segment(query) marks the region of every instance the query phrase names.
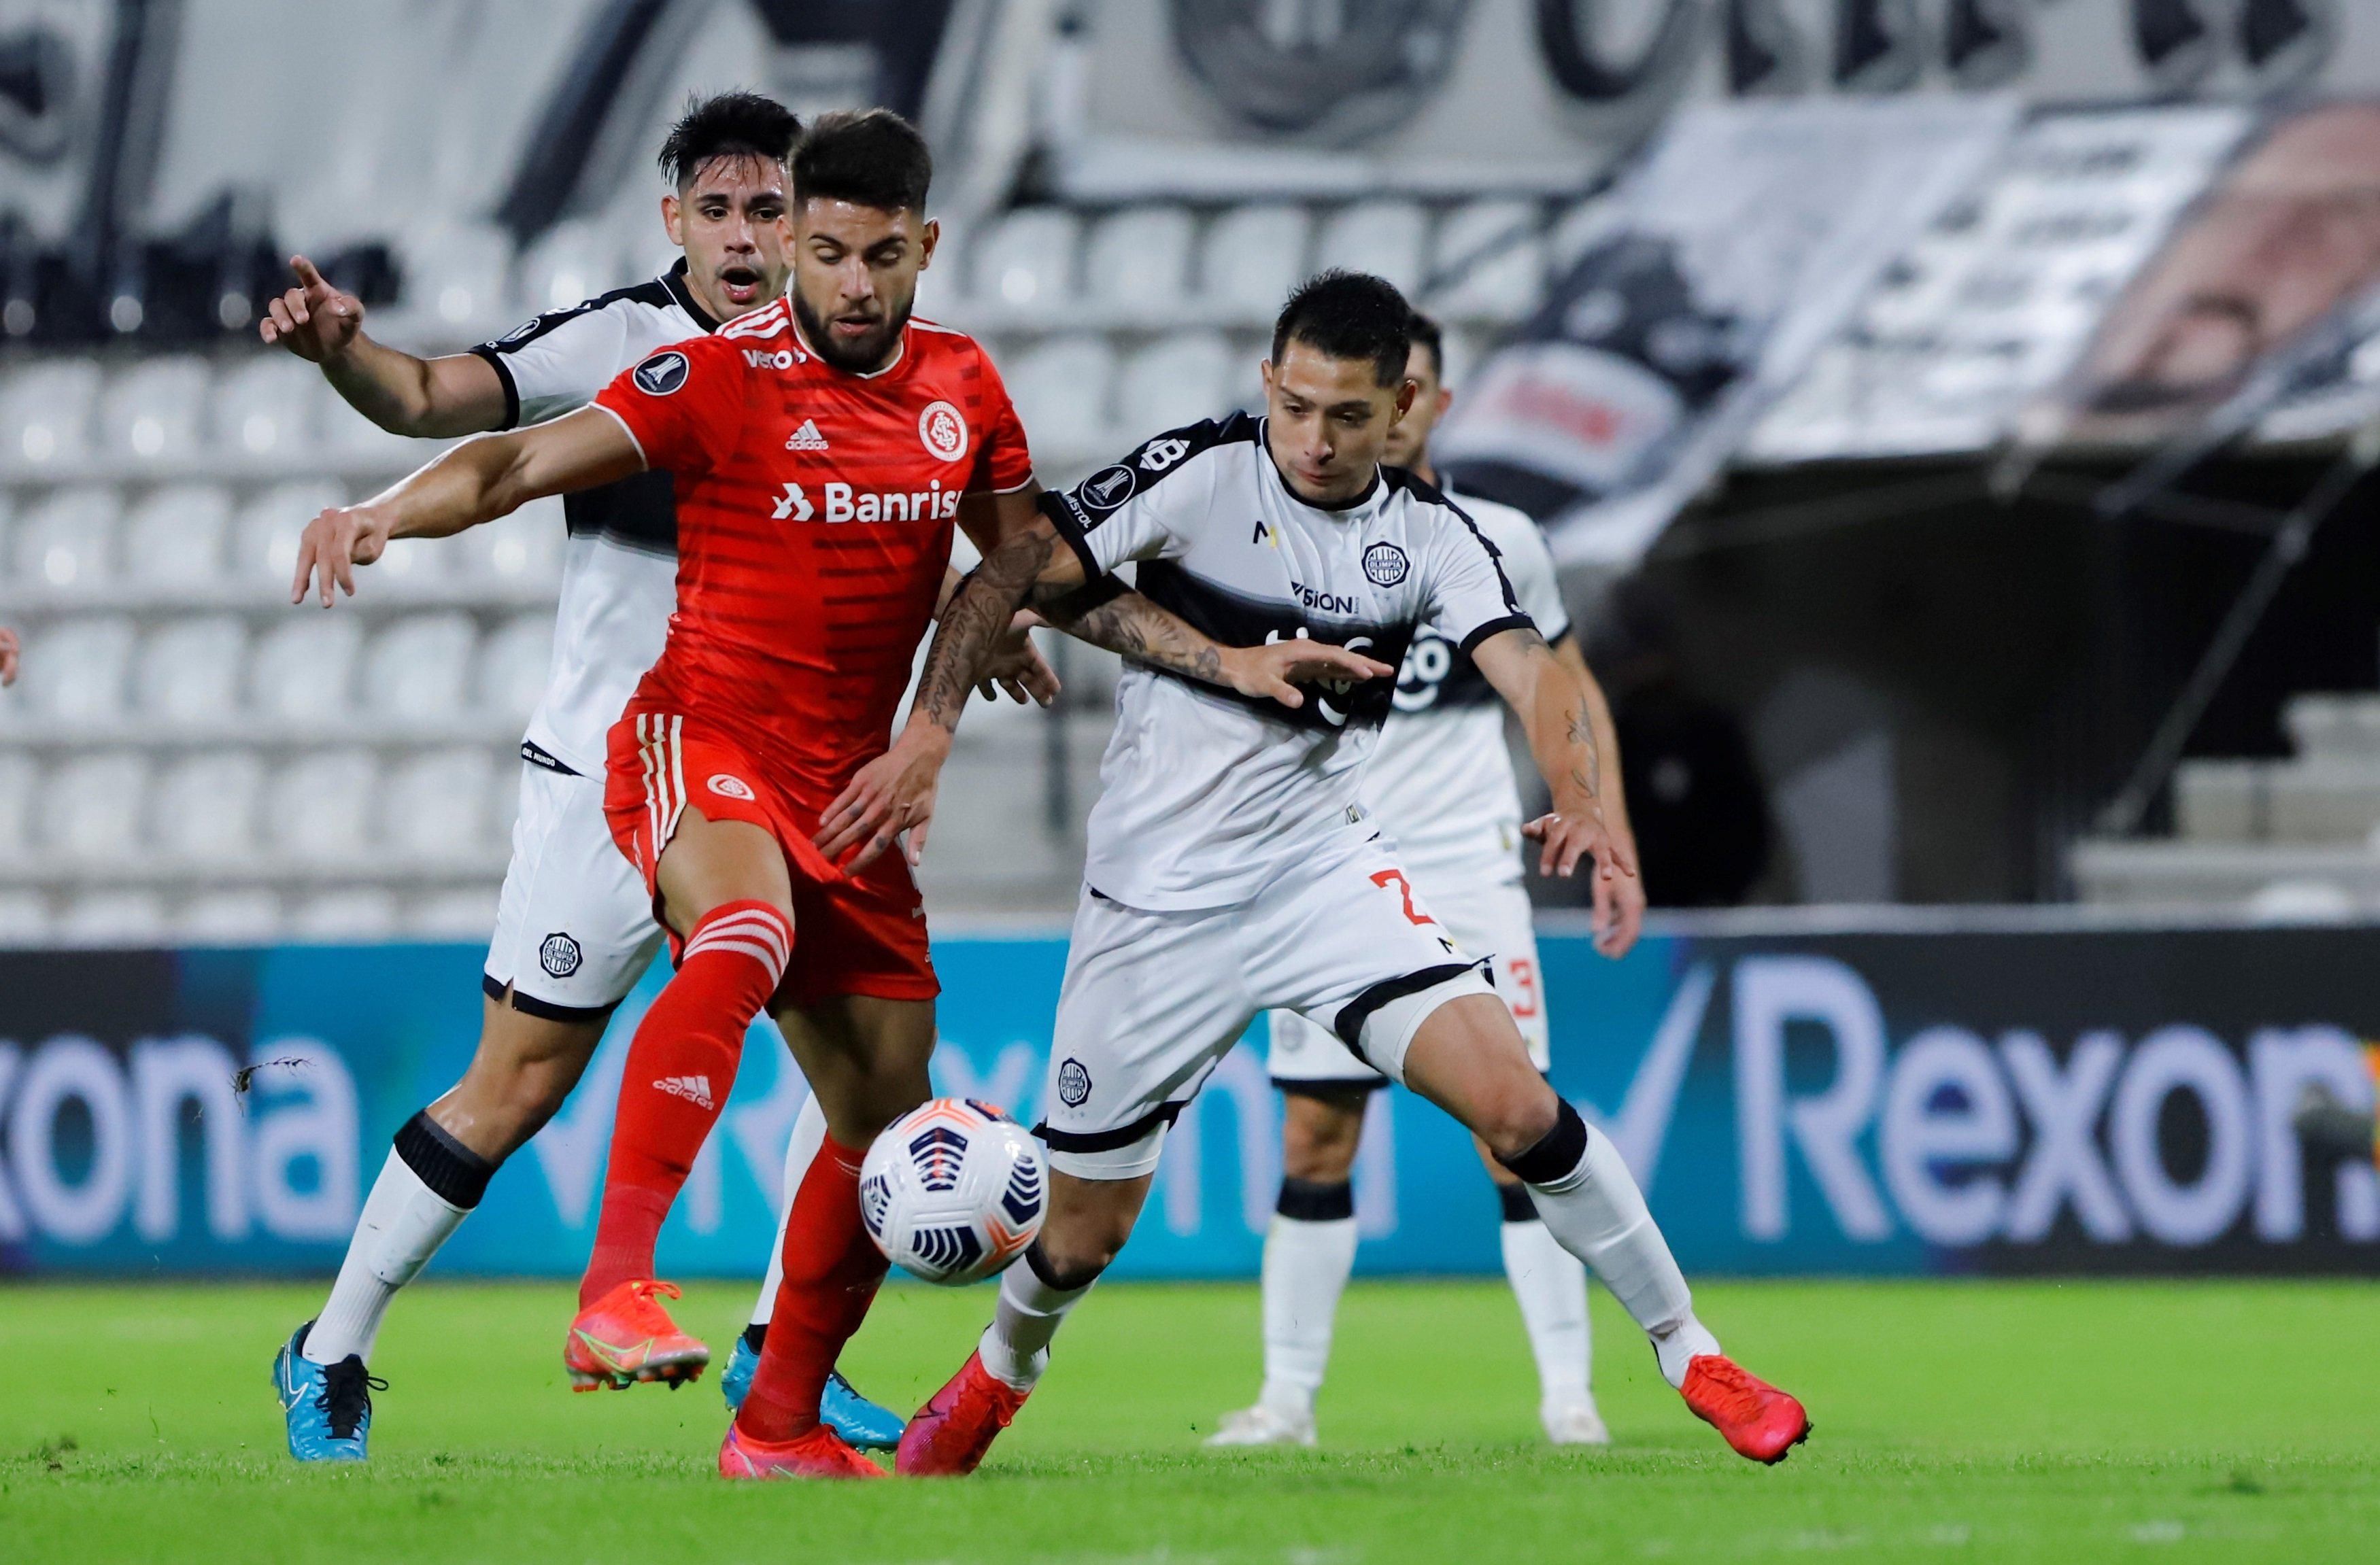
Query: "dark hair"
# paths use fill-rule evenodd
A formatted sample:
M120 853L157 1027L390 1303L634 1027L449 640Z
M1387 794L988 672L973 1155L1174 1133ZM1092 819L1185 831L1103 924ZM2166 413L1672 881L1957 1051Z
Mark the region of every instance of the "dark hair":
M819 117L795 151L792 164L795 201L798 204L816 199L844 201L882 211L923 211L932 178L932 158L925 139L906 119L886 109L838 111Z
M657 159L662 172L674 187L682 189L709 162L721 157L760 157L784 166L802 128L795 113L770 98L746 91L731 91L704 99L689 98L686 111L663 142Z
M1277 320L1272 339L1271 358L1278 366L1290 341L1302 342L1334 359L1370 361L1378 385L1392 386L1402 379L1413 336L1414 311L1392 284L1374 275L1331 269L1309 279L1292 293Z
M1408 327L1412 346L1427 349L1430 359L1432 373L1443 379L1445 366L1441 328L1432 318L1416 310L1413 314Z

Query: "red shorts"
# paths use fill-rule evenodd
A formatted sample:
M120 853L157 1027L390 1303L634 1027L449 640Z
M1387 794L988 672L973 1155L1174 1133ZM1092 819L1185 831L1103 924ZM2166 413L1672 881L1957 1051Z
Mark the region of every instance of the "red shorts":
M609 732L605 810L612 835L653 892L659 858L689 804L710 820L742 820L770 832L779 844L790 871L795 940L791 963L771 1005L806 1007L832 996L855 995L896 1000L932 1000L938 993L922 901L899 851L882 853L855 878L836 870L810 841L825 800L807 801L772 783L771 773L718 728L639 696ZM674 958L681 941L670 936Z

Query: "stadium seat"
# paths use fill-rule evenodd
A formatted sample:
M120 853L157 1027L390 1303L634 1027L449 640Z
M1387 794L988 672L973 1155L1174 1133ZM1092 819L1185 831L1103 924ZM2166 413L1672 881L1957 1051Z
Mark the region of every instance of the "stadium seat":
M46 778L39 802L40 836L50 852L79 859L111 861L131 857L139 850L143 801L150 769L144 757L133 752L106 752L77 757L54 768Z
M1333 213L1323 224L1318 238L1315 270L1341 268L1380 275L1411 297L1417 296L1425 280L1427 229L1427 216L1418 205L1409 201L1384 200L1355 202Z
M253 850L257 808L263 783L263 766L254 754L237 750L213 750L187 756L166 766L152 788L149 841L173 857L230 863Z
M405 760L393 769L386 787L383 840L386 852L432 863L478 855L488 845L486 805L494 770L487 749L457 748L428 752Z
M1114 370L1112 351L1103 337L1073 336L1044 343L1019 358L1007 380L1010 394L1037 449L1046 445L1055 453L1086 451L1115 439L1108 414L1109 389Z
M135 638L132 622L122 615L91 615L54 623L42 632L34 656L26 657L20 677L29 707L55 720L70 722L106 722L123 713Z
M525 317L547 311L567 309L622 285L627 264L617 235L596 223L572 219L556 224L522 253L518 263L519 284L512 313Z
M124 577L152 587L170 588L209 583L223 576L232 514L231 494L219 484L181 484L159 490L134 506L126 516L122 528L120 554Z
M505 278L511 259L511 244L502 230L489 224L461 224L431 226L404 247L405 304L450 328L482 328L504 317L506 307Z
M1205 298L1245 313L1248 320L1269 320L1278 311L1290 290L1307 273L1306 261L1311 227L1310 217L1303 206L1265 203L1239 207L1222 213L1208 225L1200 252L1199 288Z
M19 514L12 529L12 579L32 588L89 588L104 583L112 575L120 507L119 494L112 487L79 486L56 491Z
M234 528L233 566L237 575L262 589L276 586L285 592L293 579L300 537L306 525L324 509L347 503L348 495L339 485L322 480L310 479L283 483L262 492L238 515Z
M304 453L316 433L316 415L324 397L331 394L318 367L276 349L253 355L223 372L217 379L211 419L212 436L218 448L256 457L290 457Z
M31 361L11 372L0 393L0 463L34 467L83 456L89 449L91 415L103 375L96 360L79 358Z
M553 637L552 615L540 612L518 614L488 637L481 651L476 694L480 710L514 721L525 722L534 711L544 692L549 676Z
M69 899L56 919L53 934L60 943L79 946L122 946L161 943L167 929L162 896L152 891L135 889L101 889L85 892Z
M364 943L386 940L396 933L398 921L395 897L384 889L358 887L318 892L300 901L289 913L285 927L287 939L318 943Z
M476 887L431 893L417 901L403 916L403 929L413 938L429 940L483 942L490 938L495 925L498 893L494 887Z
M380 559L372 564L358 588L377 593L392 593L435 598L440 596L458 556L455 548L445 540L393 540Z
M138 711L167 727L225 722L237 713L248 637L244 622L230 615L214 615L172 621L152 631L139 650L134 672L134 701Z
M0 751L0 860L24 854L31 839L32 819L39 772L30 756L20 753Z
M310 862L343 862L364 857L370 834L378 769L370 754L358 748L309 753L274 770L268 782L264 824L272 843L285 853Z
M168 920L175 940L195 945L236 945L270 943L279 936L283 922L280 897L269 890L252 888L205 892L190 898Z
M249 686L250 709L268 717L292 721L346 716L361 635L357 614L298 611L260 637L250 664Z
M1021 312L1055 313L1072 300L1080 222L1076 214L1063 208L1045 206L1017 208L993 225L973 248L970 295L977 303Z
M1190 333L1166 337L1135 354L1123 367L1116 401L1126 440L1140 440L1154 432L1199 421L1227 412L1233 403L1232 355L1220 333Z
M361 702L368 711L402 718L429 719L452 716L463 709L478 631L469 617L455 612L412 616L391 623L373 637L363 664Z
M531 502L511 515L468 530L459 539L460 557L450 563L465 579L525 591L547 591L558 587L564 564L567 534L563 503L557 497Z
M1518 321L1536 308L1545 285L1546 254L1537 205L1529 200L1481 199L1455 208L1441 221L1433 245L1428 272L1431 285L1423 301L1427 307L1461 316Z
M107 384L100 403L100 445L105 455L140 462L186 459L200 452L212 380L205 360L195 356L173 355L148 358L118 372Z
M35 946L47 942L53 931L45 900L39 892L29 891L0 892L0 948Z
M1127 208L1101 219L1093 229L1085 252L1085 288L1090 298L1156 319L1167 319L1186 294L1195 226L1188 212L1173 205Z

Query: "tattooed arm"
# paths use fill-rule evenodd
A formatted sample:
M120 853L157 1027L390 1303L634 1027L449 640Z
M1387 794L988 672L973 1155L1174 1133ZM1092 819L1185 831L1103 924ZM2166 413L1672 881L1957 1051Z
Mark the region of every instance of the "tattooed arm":
M1476 666L1521 719L1536 765L1552 793L1553 811L1524 828L1525 834L1541 844L1540 874L1572 876L1581 857L1594 856L1601 881L1636 875L1633 855L1607 821L1604 795L1605 760L1588 691L1532 628L1512 628L1489 636L1471 652Z
M979 681L988 653L1020 607L1063 614L1087 580L1083 563L1046 519L1038 517L994 547L943 608L907 722L887 753L863 767L822 817L816 840L822 852L847 872L856 871L906 831L910 864L921 859L939 778L969 691ZM1170 613L1132 594L1074 612L1099 617L1101 632L1135 648L1126 655L1293 708L1303 705L1301 681L1387 678L1393 669L1344 649L1302 638L1244 649L1220 648Z

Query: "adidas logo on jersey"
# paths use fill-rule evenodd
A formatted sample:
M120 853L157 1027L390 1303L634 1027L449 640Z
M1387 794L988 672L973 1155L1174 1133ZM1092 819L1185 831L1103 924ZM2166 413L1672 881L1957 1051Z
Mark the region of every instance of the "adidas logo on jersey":
M715 1108L708 1075L665 1077L653 1082L654 1089L688 1100L706 1111Z
M829 443L818 429L814 419L806 419L786 441L784 448L790 451L823 452L829 449Z

